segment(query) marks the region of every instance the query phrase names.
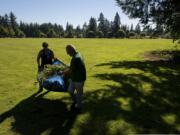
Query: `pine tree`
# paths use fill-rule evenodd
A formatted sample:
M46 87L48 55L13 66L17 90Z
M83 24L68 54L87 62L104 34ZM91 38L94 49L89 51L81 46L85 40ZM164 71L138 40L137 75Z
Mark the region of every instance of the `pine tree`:
M87 38L88 37L92 38L96 37L97 29L97 23L95 18L91 17L89 21L88 30Z
M75 34L77 38L81 38L82 36L82 31L80 27L80 25L78 25L75 30Z
M140 23L138 23L135 28L135 32L138 34L142 33L141 32L141 28L139 24Z
M114 18L112 29L112 31L115 37L117 37L117 33L120 29L120 23L121 25L120 18L120 17L118 13L117 12Z
M130 31L133 32L134 30L133 24L131 24L131 26Z
M68 23L67 22L66 29L65 34L66 32L65 37L68 38L73 38L74 36L74 32L73 25L72 25Z
M84 39L86 36L87 38L88 26L86 22L85 22L83 25L82 30Z

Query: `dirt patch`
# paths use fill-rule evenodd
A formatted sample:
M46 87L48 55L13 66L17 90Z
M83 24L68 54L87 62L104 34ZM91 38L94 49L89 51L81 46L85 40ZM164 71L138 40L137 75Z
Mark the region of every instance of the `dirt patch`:
M174 50L176 51L172 50L173 51L169 50L164 50L162 51L153 51L145 52L144 55L145 60L154 61L169 61L177 63L180 63L180 50Z

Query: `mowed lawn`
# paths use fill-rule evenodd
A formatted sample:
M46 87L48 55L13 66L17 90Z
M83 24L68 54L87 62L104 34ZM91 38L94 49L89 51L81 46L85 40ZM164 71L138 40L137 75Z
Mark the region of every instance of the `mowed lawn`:
M145 133L180 133L180 65L166 62L148 60L144 58L144 53L148 51L164 50L169 50L173 48L172 40L166 40L158 39L154 40L142 39L137 40L135 39L80 39L11 39L5 38L0 40L0 135L61 135L65 134L76 135L111 135ZM45 41L48 42L50 47L54 52L56 57L69 64L71 59L65 52L65 46L68 44L74 44L84 57L87 70L87 79L84 92L84 107L81 114L77 114L70 112L70 108L71 102L68 93L49 92L45 90L41 93L37 93L39 86L35 83L37 70L36 57L38 52L41 48L41 44Z

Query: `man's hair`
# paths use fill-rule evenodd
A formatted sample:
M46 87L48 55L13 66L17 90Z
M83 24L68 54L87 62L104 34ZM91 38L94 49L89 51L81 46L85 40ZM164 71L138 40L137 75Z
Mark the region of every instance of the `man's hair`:
M48 43L47 42L43 42L42 45L43 48L47 48L48 47Z
M69 51L69 49L75 52L76 52L76 47L74 45L70 44L69 43L66 47L66 49L68 49Z

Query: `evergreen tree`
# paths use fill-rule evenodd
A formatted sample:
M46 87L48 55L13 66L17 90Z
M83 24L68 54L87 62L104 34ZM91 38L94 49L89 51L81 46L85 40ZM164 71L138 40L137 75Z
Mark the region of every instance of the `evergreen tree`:
M164 30L162 25L156 25L155 32L155 36L158 37L162 37L163 33L164 35Z
M112 29L112 33L113 32L115 37L119 37L117 35L118 30L119 32L121 22L120 21L120 17L118 13L117 12L114 18Z
M98 39L99 38L103 38L104 37L104 33L102 31L98 31L97 34Z
M87 23L84 23L82 29L83 36L84 38L87 37L88 26Z
M79 25L78 25L75 30L75 34L77 38L81 38L83 35L82 36L82 31Z
M134 32L130 32L129 35L129 37L135 37L136 35L136 33Z
M141 29L139 23L138 23L135 28L135 32L138 34L142 33L141 32Z
M9 32L8 31L6 28L1 25L0 28L0 37L8 37Z
M124 30L119 30L117 33L117 37L120 38L125 38L126 34Z
M66 27L66 31L65 34L66 32L65 37L68 38L73 38L74 36L74 32L73 25L72 25L68 23L67 23Z
M57 37L56 32L55 33L54 29L49 29L49 31L47 33L47 37L49 38L53 38Z
M111 27L110 23L108 19L105 19L105 26L104 37L108 37L108 33L111 31Z
M58 31L59 37L64 37L64 30L62 25L58 25Z
M17 35L18 27L18 23L16 21L16 17L13 12L10 12L9 16L10 20L10 24L12 28L15 32Z
M148 36L152 36L153 32L153 31L152 27L148 25L144 25L143 30L144 33Z
M7 28L8 27L10 27L10 22L9 24L10 20L9 22L9 16L6 14L5 14L2 20L2 22L3 26Z
M131 24L131 26L130 31L133 32L134 30L133 24Z
M97 27L97 23L95 18L91 17L89 21L88 30L88 34L89 32L88 36L89 34L92 39L92 36L96 37ZM92 35L92 33L93 33L93 34Z
M96 37L96 33L93 31L88 31L87 36L89 38L95 38Z
M106 25L106 21L105 23L106 20L103 14L104 13L100 13L98 20L99 21L98 28L99 32L100 30L99 34L101 34L98 36L103 37L101 36L105 37L103 36L107 35L108 30L106 29L108 29Z
M130 30L129 31L129 26L125 25L121 25L121 30L125 33L125 37L128 37ZM124 38L124 37L123 36L123 38Z

